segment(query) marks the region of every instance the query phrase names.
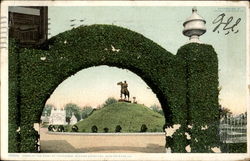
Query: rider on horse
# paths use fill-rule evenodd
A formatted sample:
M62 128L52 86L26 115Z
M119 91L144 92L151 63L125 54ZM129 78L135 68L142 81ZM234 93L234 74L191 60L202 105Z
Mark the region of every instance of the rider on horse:
M122 94L124 94L125 98L125 100L128 95L128 99L129 101L129 96L128 85L126 81L125 80L123 84L122 82L117 83L117 85L121 85L121 95L120 96L122 100Z
M124 90L129 90L127 89L128 85L126 81L124 81L124 84L123 82L122 87Z

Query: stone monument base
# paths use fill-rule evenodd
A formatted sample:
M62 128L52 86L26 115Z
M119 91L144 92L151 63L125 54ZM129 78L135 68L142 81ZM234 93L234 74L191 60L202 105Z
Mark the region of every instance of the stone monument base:
M118 102L124 102L131 103L131 101L124 99L119 99Z

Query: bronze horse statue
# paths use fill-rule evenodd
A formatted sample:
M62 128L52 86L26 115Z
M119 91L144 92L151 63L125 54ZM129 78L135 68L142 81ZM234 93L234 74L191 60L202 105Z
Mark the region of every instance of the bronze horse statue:
M116 84L121 86L120 97L122 100L122 93L124 95L125 99L128 97L128 102L129 100L129 93L128 88L127 90L128 84L126 82L126 80L123 84L123 82L119 82Z

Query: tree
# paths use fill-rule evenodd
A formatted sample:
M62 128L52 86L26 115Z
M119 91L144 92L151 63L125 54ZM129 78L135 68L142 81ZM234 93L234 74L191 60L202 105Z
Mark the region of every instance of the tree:
M81 112L82 119L86 118L92 113L94 109L90 106L84 106Z
M46 104L43 110L42 115L43 116L45 116L45 112L47 116L50 116L52 108L55 108L55 106L51 104Z
M69 125L70 124L70 120L71 118L70 117L66 117L66 121Z
M107 106L111 104L119 102L113 97L109 97L105 102L103 105L104 106L102 107Z
M228 118L226 117L232 115L232 112L230 111L231 110L225 107L222 107L220 104L219 110L220 114L220 118Z
M79 106L75 104L71 103L67 103L69 104L66 104L64 108L65 108L66 112L66 117L67 117L71 118L73 114L74 114L77 119L78 122L81 118L81 114L80 116L81 112L79 111L81 111Z
M102 105L98 105L96 108L96 110L98 110L102 108Z

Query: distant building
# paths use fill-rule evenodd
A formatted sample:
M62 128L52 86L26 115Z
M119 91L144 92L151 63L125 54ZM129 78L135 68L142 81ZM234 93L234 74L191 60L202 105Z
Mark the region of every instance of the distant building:
M68 124L66 122L66 111L63 109L52 109L51 112L51 114L49 118L49 124L56 125L64 125Z
M70 125L73 125L77 123L77 119L73 113L72 116L70 120Z
M44 7L32 6L34 7L28 6L30 7L24 6L10 6L9 9L9 36L10 38L14 38L19 42L21 47L35 47L40 45L46 41L48 37L48 7L42 6Z

